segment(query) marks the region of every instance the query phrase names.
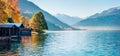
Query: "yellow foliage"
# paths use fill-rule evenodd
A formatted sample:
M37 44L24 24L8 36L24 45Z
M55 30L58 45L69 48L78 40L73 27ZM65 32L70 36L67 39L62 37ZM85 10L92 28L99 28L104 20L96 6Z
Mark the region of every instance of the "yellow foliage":
M29 22L30 18L26 16L27 17L22 17L24 16L20 17L21 21L21 24L22 22L25 28L29 28Z
M6 20L8 16L9 15L5 12L6 6L5 2L4 2L1 0L0 1L0 22L3 23L8 21Z
M36 24L33 20L32 18L29 22L30 27L33 29L34 32L37 28Z
M20 18L20 13L17 7L18 7L18 3L17 0L16 1L6 0L0 0L0 16L1 14L0 18L0 22L4 22L2 23L7 22L7 18L12 18L14 22L20 22L19 16Z

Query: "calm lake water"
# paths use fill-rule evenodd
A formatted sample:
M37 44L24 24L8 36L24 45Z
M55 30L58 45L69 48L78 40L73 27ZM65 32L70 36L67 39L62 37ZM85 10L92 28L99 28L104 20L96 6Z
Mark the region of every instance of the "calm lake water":
M120 56L120 31L109 31L111 30L107 31L106 30L104 31L49 31L45 34L41 35L34 34L31 36L26 36L22 37L22 39L21 43L11 43L9 50L10 49L9 51L13 52L14 53L8 55L30 56Z

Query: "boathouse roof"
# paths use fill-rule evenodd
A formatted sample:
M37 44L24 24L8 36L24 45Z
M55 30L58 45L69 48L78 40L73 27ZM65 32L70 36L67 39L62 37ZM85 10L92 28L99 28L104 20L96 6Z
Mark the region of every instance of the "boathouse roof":
M0 23L0 28L6 28L19 27L24 27L22 23Z

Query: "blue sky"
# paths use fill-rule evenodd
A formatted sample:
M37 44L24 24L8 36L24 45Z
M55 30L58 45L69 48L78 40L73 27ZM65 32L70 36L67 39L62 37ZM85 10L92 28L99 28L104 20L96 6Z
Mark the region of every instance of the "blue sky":
M103 12L101 11L106 10L110 8L120 6L120 0L29 0L33 2L41 8L50 13L53 15L60 13L60 14L64 14L72 16L77 16L83 18L87 17L94 14L98 12Z

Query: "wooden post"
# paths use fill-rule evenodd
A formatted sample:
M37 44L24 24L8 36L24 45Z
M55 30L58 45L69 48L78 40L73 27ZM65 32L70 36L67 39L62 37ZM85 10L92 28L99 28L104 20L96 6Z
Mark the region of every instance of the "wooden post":
M18 40L21 41L20 29L19 27L18 30Z
M9 36L11 36L11 31L9 27Z
M12 28L12 35L14 35L14 28Z
M10 44L11 40L11 31L9 27L8 32L9 30L9 36L8 41Z

